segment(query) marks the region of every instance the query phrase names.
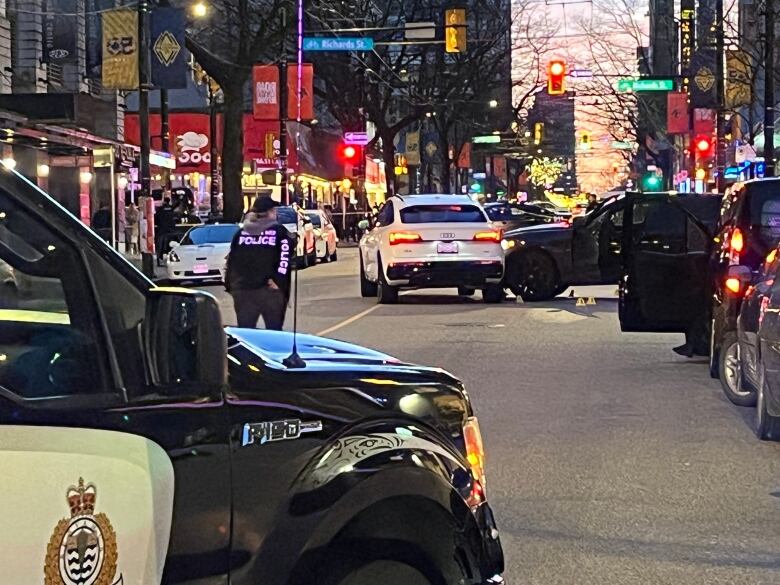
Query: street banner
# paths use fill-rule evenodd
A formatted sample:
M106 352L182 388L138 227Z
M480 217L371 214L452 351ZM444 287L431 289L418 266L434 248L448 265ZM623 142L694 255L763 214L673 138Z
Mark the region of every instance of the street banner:
M255 65L253 68L253 114L255 119L260 120L279 120L279 68L275 65Z
M422 155L427 162L436 162L440 160L439 153L439 140L438 133L432 130L431 130L424 133L422 139Z
M287 74L288 80L288 118L291 120L298 120L300 115L300 121L308 121L314 119L314 93L313 89L314 71L312 63L303 63L301 67L301 90L300 113L298 107L298 86L299 84L297 64L288 66Z
M78 8L76 0L45 0L43 25L44 31L44 41L43 62L60 64L76 62L76 37L78 30Z
M102 12L102 43L103 51L102 74L102 84L104 88L117 89L137 89L139 85L138 58L139 54L138 39L138 14L135 10L121 9Z
M691 103L694 108L717 108L717 92L715 72L716 70L716 52L714 48L708 47L704 47L697 50L692 59L691 75L693 79L691 86Z
M752 100L751 81L750 55L746 52L742 50L728 50L727 55L726 105L727 109L731 109L750 104Z
M411 166L420 166L420 131L406 132L406 144L405 155L407 159L407 164Z
M462 145L457 161L457 168L471 168L471 142L467 142Z
M186 88L188 69L188 55L185 49L185 14L182 9L169 7L160 7L153 10L150 20L151 26L151 80L153 86L163 89L177 89Z
M675 134L688 133L689 127L688 94L685 92L671 92L667 94L667 134Z
M115 3L114 0L85 0L85 42L86 78L100 80L102 76L101 68L102 64L102 12L113 8Z
M715 132L716 116L716 111L712 109L696 108L694 109L693 126L693 133L696 135L710 135Z

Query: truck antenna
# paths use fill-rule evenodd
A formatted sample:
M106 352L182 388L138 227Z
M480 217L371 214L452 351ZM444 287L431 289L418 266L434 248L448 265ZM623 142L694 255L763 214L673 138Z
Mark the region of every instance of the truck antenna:
M281 362L286 368L295 369L306 368L306 363L297 352L297 331L298 325L297 321L298 311L298 279L299 263L296 261L293 273L294 278L293 287L294 292L293 311L293 338L292 351L290 355ZM304 246L304 254L306 253L305 244Z

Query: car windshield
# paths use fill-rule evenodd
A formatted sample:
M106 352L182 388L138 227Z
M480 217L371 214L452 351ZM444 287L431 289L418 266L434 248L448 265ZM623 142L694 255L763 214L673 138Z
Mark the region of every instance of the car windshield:
M415 205L405 208L400 211L401 219L402 223L409 224L432 223L486 223L487 220L485 215L477 205L461 205L435 204L433 205Z
M215 244L230 243L238 228L236 224L227 224L225 225L211 225L198 227L190 229L180 243L183 245L192 245Z
M314 227L318 227L318 228L322 226L321 217L318 213L306 213L307 218L309 219Z
M282 224L298 224L298 216L296 211L292 207L286 206L282 206L277 208L277 221Z

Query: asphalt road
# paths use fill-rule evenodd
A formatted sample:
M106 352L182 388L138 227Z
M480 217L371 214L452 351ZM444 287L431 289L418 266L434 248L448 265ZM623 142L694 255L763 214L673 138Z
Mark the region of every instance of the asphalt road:
M545 585L651 585L780 584L780 444L760 443L752 432L753 409L740 409L727 402L715 380L709 379L704 361L679 358L670 349L681 341L681 335L620 334L614 286L577 290L577 296L596 296L596 304L576 308L574 299L562 297L550 303L485 305L478 298L461 301L453 291L406 293L397 306L377 306L374 300L358 297L356 250L342 249L338 263L314 267L301 273L300 329L374 347L409 361L442 366L465 380L475 403L487 450L488 496L496 511L507 561L508 584ZM227 323L235 323L230 298L218 289L209 289L219 294Z

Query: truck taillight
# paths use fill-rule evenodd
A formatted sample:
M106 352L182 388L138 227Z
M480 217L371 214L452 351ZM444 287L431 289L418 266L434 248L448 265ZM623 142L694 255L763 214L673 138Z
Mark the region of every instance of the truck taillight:
M390 245L395 245L400 244L421 242L423 239L421 235L417 233L411 232L391 232L389 235L389 241Z
M726 289L735 294L739 294L742 285L741 281L737 278L727 278L725 282Z
M485 482L484 471L484 461L485 457L481 434L478 421L476 417L469 417L463 427L464 439L466 451L466 457L471 469L472 475L484 489Z
M492 230L490 231L484 231L476 233L473 238L476 242L477 241L500 243L502 238L502 232L499 230Z

